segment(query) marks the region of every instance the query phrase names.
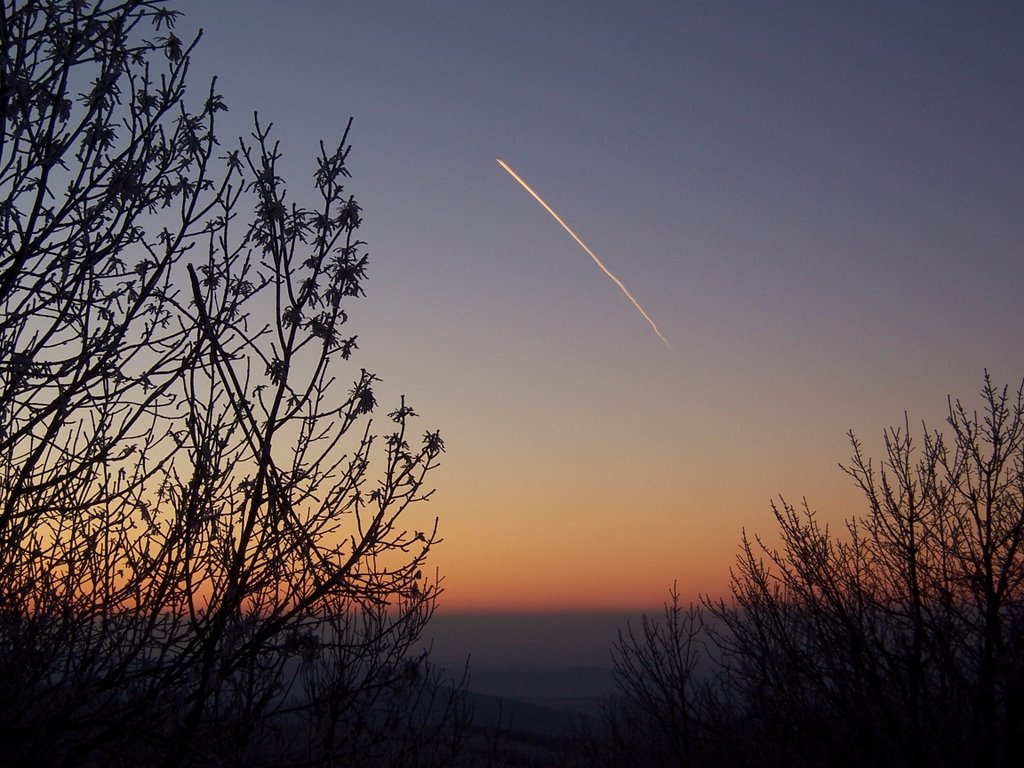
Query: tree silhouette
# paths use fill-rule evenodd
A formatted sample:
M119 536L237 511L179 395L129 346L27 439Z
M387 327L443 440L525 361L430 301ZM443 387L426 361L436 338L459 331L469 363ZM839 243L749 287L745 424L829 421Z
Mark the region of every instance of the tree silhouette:
M280 148L257 118L252 137L222 148L215 137L216 117L227 107L213 85L194 103L186 92L190 45L173 34L177 12L157 1L4 0L0 57L0 225L3 247L0 282L0 749L6 764L324 764L357 756L364 763L416 764L450 759L464 713L413 648L433 610L439 583L423 575L438 527L411 508L432 495L426 481L445 448L439 432L414 433L415 412L403 400L390 411L384 435L373 431L376 376L362 369L344 386L345 366L358 347L346 312L363 291L368 259L357 238L361 208L346 189L349 128L335 149L320 146L312 203L293 203L279 174Z
M705 600L702 614L681 612L677 601L666 607L666 619L620 638L615 667L628 695L617 700L610 723L628 735L652 728L655 734L630 747L616 765L628 764L650 743L674 746L664 764L686 765L698 745L701 765L826 766L1018 766L1024 759L1024 392L995 388L986 372L980 414L951 399L946 433L926 430L919 447L910 436L909 422L885 432L885 457L876 467L851 432L853 459L844 469L863 493L867 511L833 532L807 505L774 504L778 545L745 534L731 581L731 600ZM712 685L695 685L692 661L703 650Z

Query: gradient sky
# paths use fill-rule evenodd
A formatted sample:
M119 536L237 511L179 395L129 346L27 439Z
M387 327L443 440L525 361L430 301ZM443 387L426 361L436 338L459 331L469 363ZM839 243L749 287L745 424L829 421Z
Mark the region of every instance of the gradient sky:
M445 581L442 611L642 609L660 605L675 579L685 598L724 590L741 531L772 533L770 499L804 497L830 522L861 511L858 497L836 465L849 456L846 431L853 428L877 457L882 427L904 420L941 427L948 393L974 402L987 366L997 382L1017 384L1024 375L1024 5L1013 3L380 2L189 2L177 34L206 30L192 67L195 86L215 73L230 109L221 139L244 132L253 109L276 124L293 198L309 190L317 141L334 142L353 115L350 189L362 204L371 265L367 296L350 314L362 348L354 363L383 376L383 405L406 393L427 428L440 427L449 448L433 500L416 514L440 516L444 541L433 558ZM494 162L500 156L526 180L626 285L674 347L667 349L624 295L539 205Z

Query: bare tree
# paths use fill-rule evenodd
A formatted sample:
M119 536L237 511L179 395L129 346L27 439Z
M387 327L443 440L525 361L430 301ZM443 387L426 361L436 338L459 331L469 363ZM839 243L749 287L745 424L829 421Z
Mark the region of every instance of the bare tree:
M980 414L951 399L946 433L926 430L919 447L910 436L909 421L884 433L885 457L876 467L851 432L853 459L844 469L864 495L867 510L834 532L807 505L773 504L779 544L745 534L731 578L731 600L705 598L702 611L681 609L675 593L662 622L645 619L639 632L627 627L613 653L621 694L610 704L602 733L583 742L606 765L659 764L726 766L967 766L1008 768L1024 763L1024 391L995 388L986 372ZM715 673L706 683L695 679L699 652Z
M600 716L593 722L581 721L575 731L575 764L608 767L640 765L689 767L713 764L709 748L717 748L709 730L716 708L712 678L715 667L709 652L704 609L699 605L683 606L677 589L674 584L660 617L643 616L638 627L630 622L620 631L611 651L616 691L603 702Z
M698 682L695 675L702 658L702 614L699 606L683 607L675 584L660 620L644 616L638 629L629 624L621 631L612 649L613 669L620 700L612 705L634 714L632 733L645 752L644 761L647 765L674 765L687 768L693 764L699 726L696 708Z
M376 376L362 369L347 387L339 377L358 346L346 313L362 292L368 260L357 237L361 210L346 188L349 129L333 150L321 145L310 203L293 202L278 171L281 149L258 119L251 137L222 150L213 130L225 103L213 86L194 104L186 95L190 45L172 32L178 13L156 0L4 0L0 54L0 494L0 753L7 764L238 763L330 762L359 744L368 764L393 759L397 732L424 757L428 734L438 756L459 737L440 747L437 735L462 716L456 699L411 711L415 699L439 693L425 659L411 654L439 594L438 580L423 575L438 526L412 508L432 495L426 481L445 448L439 432L414 432L415 411L403 400L389 412L385 434L373 431ZM295 736L315 721L318 742Z
M845 469L865 495L867 514L848 521L841 536L830 531L806 505L799 510L783 502L774 509L781 541L778 548L745 538L732 583L733 601L709 606L725 627L715 635L730 671L736 728L752 736L738 743L754 744L763 763L784 765L1014 766L1024 759L1022 696L1024 685L1024 397L993 386L986 373L980 414L950 400L947 433L925 431L919 454L906 425L885 432L886 457L877 470L852 434L853 460Z

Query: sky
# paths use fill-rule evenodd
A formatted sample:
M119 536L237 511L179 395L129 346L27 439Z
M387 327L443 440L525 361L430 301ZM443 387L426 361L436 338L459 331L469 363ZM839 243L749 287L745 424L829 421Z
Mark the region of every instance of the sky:
M442 613L646 610L661 606L674 582L685 600L724 593L742 532L772 535L771 499L806 500L833 524L864 509L839 463L849 458L849 429L878 458L883 427L909 422L942 427L948 394L975 404L986 367L996 382L1016 386L1024 377L1024 6L1013 3L468 2L182 1L178 36L205 30L191 69L196 89L214 74L230 109L219 131L223 141L249 131L253 110L276 127L292 199L310 195L317 142L335 143L353 115L350 189L364 209L361 234L371 257L367 296L349 312L361 349L352 362L384 378L377 398L387 407L405 392L425 428L439 428L448 447L433 499L412 515L440 518L441 543L432 558L444 582ZM624 284L671 344L671 351L621 291L540 205L495 162L499 157L535 189Z

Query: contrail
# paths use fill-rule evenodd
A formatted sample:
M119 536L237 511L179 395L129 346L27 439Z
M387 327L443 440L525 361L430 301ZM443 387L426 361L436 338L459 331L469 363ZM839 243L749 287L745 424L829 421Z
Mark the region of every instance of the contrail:
M508 172L565 230L583 249L609 278L617 285L650 325L656 334L666 345L671 350L671 344L661 333L653 320L630 293L623 283L608 269L582 240L536 192L514 171L502 160L498 158L497 163Z

